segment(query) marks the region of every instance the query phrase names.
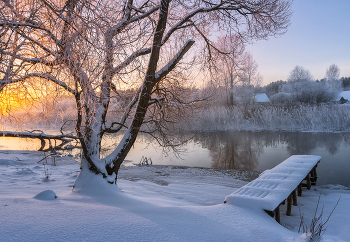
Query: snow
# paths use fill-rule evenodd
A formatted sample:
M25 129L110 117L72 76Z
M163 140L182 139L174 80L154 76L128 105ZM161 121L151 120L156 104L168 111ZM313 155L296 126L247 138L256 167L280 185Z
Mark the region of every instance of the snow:
M54 191L50 190L45 190L34 196L35 199L42 200L53 200L57 198L57 197Z
M339 93L337 100L340 100L342 96L344 99L350 100L350 91L343 91Z
M225 201L230 204L248 207L252 209L258 209L272 211L291 194L292 191L296 189L299 184L303 181L306 176L317 163L321 160L321 156L305 155L295 155L290 157L272 169L265 172L256 179L236 191L230 195L226 197Z
M52 157L47 159L48 164L36 163L44 157L40 152L0 151L0 241L277 241L307 241L307 236L297 232L300 221L298 209L292 209L292 216L287 217L281 213L282 226L263 211L223 203L225 197L245 185L254 178L256 174L242 171L231 171L195 168L166 166L144 166L122 167L117 186L109 184L99 176L83 171L79 176L79 164L71 157L55 157L57 166L50 166ZM320 241L347 241L350 236L348 215L350 211L350 190L341 186L324 186L319 206L324 205L323 213L326 219L341 195L340 201L332 216L327 224L328 228ZM303 196L298 199L298 204L306 222L310 221L314 214L321 187L317 186L303 192ZM40 193L41 198L37 199Z

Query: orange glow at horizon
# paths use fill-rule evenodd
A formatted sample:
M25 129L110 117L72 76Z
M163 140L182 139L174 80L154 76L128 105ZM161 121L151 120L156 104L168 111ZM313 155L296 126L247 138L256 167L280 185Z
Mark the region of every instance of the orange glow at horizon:
M14 84L5 87L0 94L0 116L6 116L17 113L23 111L30 111L30 109L38 107L39 104L43 104L48 103L53 100L59 96L67 95L67 92L53 84L44 83L37 80L26 83Z
M26 94L18 90L18 88L14 87L5 87L3 91L0 94L0 114L4 116L8 116L10 113L18 111L24 108L29 104L29 99L25 96L28 96Z

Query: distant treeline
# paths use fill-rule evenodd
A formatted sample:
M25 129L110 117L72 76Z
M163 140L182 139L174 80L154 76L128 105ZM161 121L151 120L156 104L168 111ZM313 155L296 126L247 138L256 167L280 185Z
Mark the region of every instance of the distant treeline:
M279 92L280 91L282 86L288 83L286 82L288 81L278 80L279 81L272 82L261 88L265 91L268 97L269 97ZM348 88L349 87L350 89L350 77L344 77L340 78L341 83L344 90ZM317 79L316 82L326 82L326 79L324 78L320 80Z
M344 88L350 87L350 77L342 77L341 79L343 88L346 89Z
M300 131L335 132L335 131L350 132L350 105L329 104L311 105L306 104L292 105L267 105L251 104L249 105L244 105L228 107L220 106L221 107L214 106L203 108L194 120L187 120L183 124L184 129L191 130L203 130L207 131L222 130L271 130Z

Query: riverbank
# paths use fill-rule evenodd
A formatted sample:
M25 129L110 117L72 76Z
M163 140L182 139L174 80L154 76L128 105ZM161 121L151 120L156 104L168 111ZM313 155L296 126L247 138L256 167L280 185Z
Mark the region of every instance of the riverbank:
M22 151L0 151L0 164L1 168L0 183L1 192L0 201L0 237L5 241L100 241L104 240L123 241L243 241L307 241L307 235L297 232L300 223L299 210L293 207L291 217L281 215L282 227L265 213L223 204L224 198L253 178L251 173L232 171L227 172L210 169L169 166L140 166L122 167L118 184L120 190L101 191L91 190L87 193L72 192L72 187L79 172L79 163L70 156L60 157L55 160L57 166L51 166L51 158L47 159L47 164L37 163L41 158L40 152ZM328 228L321 241L346 241L350 235L350 222L347 217L350 212L350 191L341 186L330 186L323 188L320 205L324 205L323 213L324 219L328 216L341 195L340 202L327 224ZM316 185L312 190L304 192L302 197L297 200L306 224L312 219L320 192L322 188ZM56 200L49 192L40 197L33 197L44 190L52 190L57 196Z

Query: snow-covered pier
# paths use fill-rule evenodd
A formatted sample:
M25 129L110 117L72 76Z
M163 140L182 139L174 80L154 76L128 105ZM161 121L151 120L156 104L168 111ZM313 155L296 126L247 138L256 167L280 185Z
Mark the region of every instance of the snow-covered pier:
M280 222L280 215L279 206L287 201L287 208L286 215L290 216L292 204L296 206L297 204L297 192L300 197L303 185L310 189L311 185L316 183L317 177L316 168L321 159L321 156L303 155L295 155L290 157L272 169L264 172L256 179L236 191L225 198L225 203L232 204L240 206L249 207L253 209L262 209L272 216L274 216L277 222ZM301 183L306 179L306 184Z

